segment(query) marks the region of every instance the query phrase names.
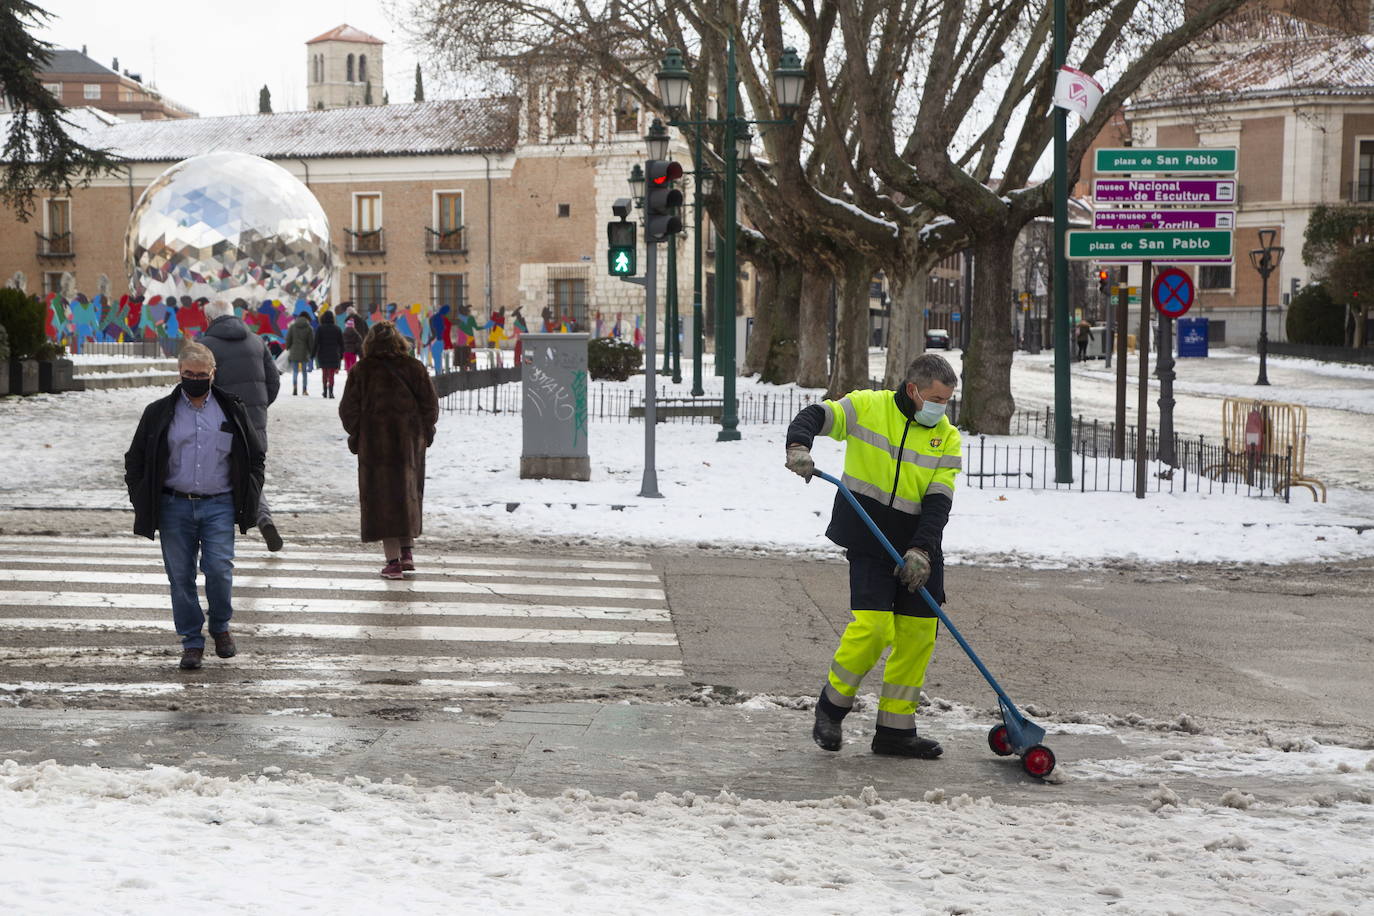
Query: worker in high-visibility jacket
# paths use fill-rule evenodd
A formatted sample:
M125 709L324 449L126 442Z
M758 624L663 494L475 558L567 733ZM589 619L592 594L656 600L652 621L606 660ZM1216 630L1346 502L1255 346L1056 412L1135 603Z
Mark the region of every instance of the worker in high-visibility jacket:
M959 378L942 356L927 352L913 360L898 391L860 390L801 410L788 428L786 467L809 481L816 467L809 451L817 434L845 442L843 481L905 561L895 568L891 558L847 501L837 492L827 536L847 552L852 619L844 632L815 710L814 741L825 750L838 751L842 743L842 721L851 708L861 683L890 644L893 649L884 669L872 752L931 760L943 753L940 744L917 734L915 715L935 641L938 619L917 591L923 584L938 603L945 602L942 536L952 506L955 478L962 467L960 434L944 414Z

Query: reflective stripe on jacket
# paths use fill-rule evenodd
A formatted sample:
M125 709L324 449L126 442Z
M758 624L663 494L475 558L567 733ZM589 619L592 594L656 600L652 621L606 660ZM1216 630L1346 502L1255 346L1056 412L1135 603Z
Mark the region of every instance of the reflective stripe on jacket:
M836 401L826 401L821 405L827 416L820 432L846 444L843 480L850 489L911 515L919 514L921 500L929 493L944 493L952 498L957 474L962 469L961 442L958 430L943 415L935 427L922 426L906 416L898 406L894 392L877 390L857 390Z

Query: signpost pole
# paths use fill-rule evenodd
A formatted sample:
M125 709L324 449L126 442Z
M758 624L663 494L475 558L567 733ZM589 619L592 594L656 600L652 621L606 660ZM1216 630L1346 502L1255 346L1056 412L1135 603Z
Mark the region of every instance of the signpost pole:
M1054 134L1053 211L1054 233L1052 281L1054 304L1055 451L1055 479L1057 483L1073 483L1071 379L1070 369L1071 349L1068 298L1067 235L1068 227L1067 204L1067 108L1054 106ZM1053 63L1056 73L1065 65L1067 54L1067 0L1053 0Z
M1116 305L1116 339L1114 343L1117 355L1117 367L1115 409L1115 423L1113 445L1113 456L1124 461L1126 448L1125 443L1127 392L1128 381L1127 374L1127 348L1129 289L1129 267L1124 265L1119 268L1118 284L1118 295Z
M1162 315L1160 321L1160 337L1156 373L1160 381L1160 396L1158 402L1160 408L1159 441L1159 460L1172 468L1177 465L1174 444L1173 421L1173 409L1176 402L1173 396L1173 382L1176 377L1173 349L1173 338L1174 318Z
M644 465L641 488L637 496L648 498L663 498L657 484L655 447L656 425L656 396L655 387L657 279L657 242L646 237L645 308L645 426Z
M1146 494L1147 462L1147 419L1148 415L1150 315L1151 309L1147 308L1144 300L1145 292L1151 285L1152 261L1142 261L1140 328L1137 338L1139 361L1137 428L1135 455L1136 467L1136 498L1143 499Z

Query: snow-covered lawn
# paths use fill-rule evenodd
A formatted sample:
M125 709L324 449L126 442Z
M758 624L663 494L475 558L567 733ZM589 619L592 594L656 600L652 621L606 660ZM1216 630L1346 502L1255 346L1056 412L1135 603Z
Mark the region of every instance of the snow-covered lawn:
M427 464L426 527L427 535L546 536L591 543L835 553L823 534L835 493L822 481L805 484L782 468L784 424L742 424L742 441L717 443L715 426L671 423L657 427L657 482L664 499L640 498L644 448L643 422L592 422L589 433L592 481L520 480L521 422L519 415L444 414ZM1089 565L1116 560L1151 562L1285 562L1374 556L1374 480L1367 489L1332 489L1329 504L1314 504L1306 491L1294 490L1292 502L1219 493L1150 492L1142 501L1130 494L991 488L993 480L961 479L944 545L954 563L1014 563L1039 566ZM31 505L125 507L122 458L142 408L166 389L146 388L0 400L0 462L7 470L0 506ZM277 509L347 512L356 504L354 458L347 452L334 401L283 393L270 412L269 492ZM1371 428L1367 436L1348 429L1351 460L1374 469L1374 420L1361 413L1331 412ZM835 474L842 469L842 448L825 438L814 447L817 464ZM1347 399L1374 403L1374 373L1355 372ZM1049 369L1018 360L1018 377L1048 390ZM741 379L741 393L789 391ZM1180 404L1218 405L1216 399L1180 395ZM977 439L967 439L966 468L974 470ZM996 443L1042 448L1048 443L1019 438ZM1304 367L1294 371L1314 385L1325 377ZM707 373L707 391L718 392L719 380ZM1219 361L1207 363L1213 373L1231 372ZM615 387L641 392L643 380ZM1130 489L1129 464L1122 475Z

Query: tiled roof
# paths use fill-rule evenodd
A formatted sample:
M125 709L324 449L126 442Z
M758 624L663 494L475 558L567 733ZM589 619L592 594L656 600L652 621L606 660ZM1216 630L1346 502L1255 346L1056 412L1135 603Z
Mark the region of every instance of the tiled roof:
M343 24L306 42L310 44L333 40L377 44L382 44L386 42L347 24Z
M1320 95L1374 95L1374 36L1362 35L1346 37L1334 36L1306 39L1268 42L1230 59L1219 62L1188 78L1136 98L1131 108L1152 108L1202 100L1233 100Z
M508 151L515 148L517 103L513 97L346 107L336 109L174 120L120 121L101 127L84 124L83 142L108 149L117 156L136 161L176 161L209 152L227 150L246 152L268 158L304 158L447 154L469 152Z
M115 71L99 63L80 51L68 49L54 49L47 65L42 68L42 75L75 74L117 76Z

